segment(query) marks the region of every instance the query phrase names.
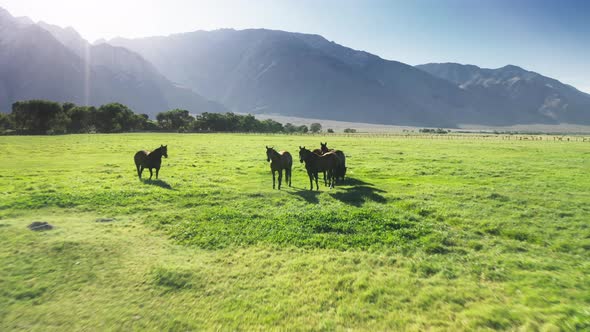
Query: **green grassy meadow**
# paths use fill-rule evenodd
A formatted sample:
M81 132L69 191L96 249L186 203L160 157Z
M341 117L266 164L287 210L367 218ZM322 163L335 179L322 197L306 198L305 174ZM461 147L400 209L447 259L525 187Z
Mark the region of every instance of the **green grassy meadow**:
M431 139L422 137L242 135L236 134L122 134L30 137L0 137L0 331L145 330L161 331L218 330L484 330L571 331L590 330L590 142L508 141L493 138ZM307 174L298 157L298 145L319 149L320 140L347 153L348 179L343 184L310 192ZM293 187L274 191L264 145L290 151L294 156ZM132 156L139 149L152 149L167 143L169 158L164 159L159 181L138 181ZM25 227L33 221L48 221L55 229L34 233ZM117 218L113 223L94 222L98 218Z

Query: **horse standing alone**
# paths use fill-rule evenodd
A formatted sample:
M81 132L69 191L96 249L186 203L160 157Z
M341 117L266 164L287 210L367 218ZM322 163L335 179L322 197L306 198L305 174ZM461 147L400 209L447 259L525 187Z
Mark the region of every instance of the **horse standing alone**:
M283 169L285 170L286 184L287 182L290 188L291 186L292 157L290 153L286 151L282 151L278 152L271 147L266 146L267 162L270 161L270 165L273 178L273 189L275 189L275 172L279 171L278 172L278 189L281 190L282 177L282 173Z
M143 150L139 151L135 154L134 159L136 166L139 179L141 180L142 173L145 168L148 168L150 172L150 181L153 174L152 169L156 169L156 179L158 179L159 170L161 166L161 162L162 156L168 158L167 151L167 146L162 145L156 149L151 152Z

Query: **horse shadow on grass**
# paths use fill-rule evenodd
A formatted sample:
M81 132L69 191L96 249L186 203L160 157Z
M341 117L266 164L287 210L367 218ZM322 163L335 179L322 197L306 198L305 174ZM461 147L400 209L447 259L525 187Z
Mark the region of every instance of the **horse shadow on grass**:
M149 185L156 186L161 188L170 190L174 190L171 185L164 181L159 179L153 180L146 179L141 181L144 182L142 183Z
M347 178L338 184L339 186L351 186L344 188L340 187L338 191L330 194L333 198L347 204L359 207L370 201L382 204L387 202L386 198L381 194L387 192L374 186L374 185L355 178Z
M304 199L307 203L318 204L319 200L318 195L319 197L320 192L315 190L314 191L310 191L310 190L293 187L291 187L292 190L287 191L289 194L298 196Z

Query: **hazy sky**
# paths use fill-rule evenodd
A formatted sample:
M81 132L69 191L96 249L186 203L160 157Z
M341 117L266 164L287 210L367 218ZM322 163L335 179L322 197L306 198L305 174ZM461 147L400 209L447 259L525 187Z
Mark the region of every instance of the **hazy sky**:
M383 0L233 0L106 0L96 1L74 0L0 0L0 5L16 16L28 16L37 21L41 20L62 26L72 26L90 41L118 36L133 37L160 35L204 29L231 28L266 28L319 34L342 45L371 52L384 58L401 61L412 65L431 62L459 62L493 68L514 64L560 80L590 93L590 0Z

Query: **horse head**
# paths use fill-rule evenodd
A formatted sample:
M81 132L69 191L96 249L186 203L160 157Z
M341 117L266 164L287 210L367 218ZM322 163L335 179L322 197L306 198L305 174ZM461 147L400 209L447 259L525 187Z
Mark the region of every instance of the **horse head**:
M299 146L300 150L299 153L300 159L300 163L303 163L306 158L307 158L308 154L311 151L307 150L303 145L303 147Z
M267 162L269 162L271 160L272 152L274 151L273 147L264 146L266 147Z
M327 142L323 143L320 142L321 147L321 151L324 153L328 152L329 150L327 146Z
M159 148L161 152L162 156L165 156L163 157L168 158L167 151L167 145L161 145L161 147Z

